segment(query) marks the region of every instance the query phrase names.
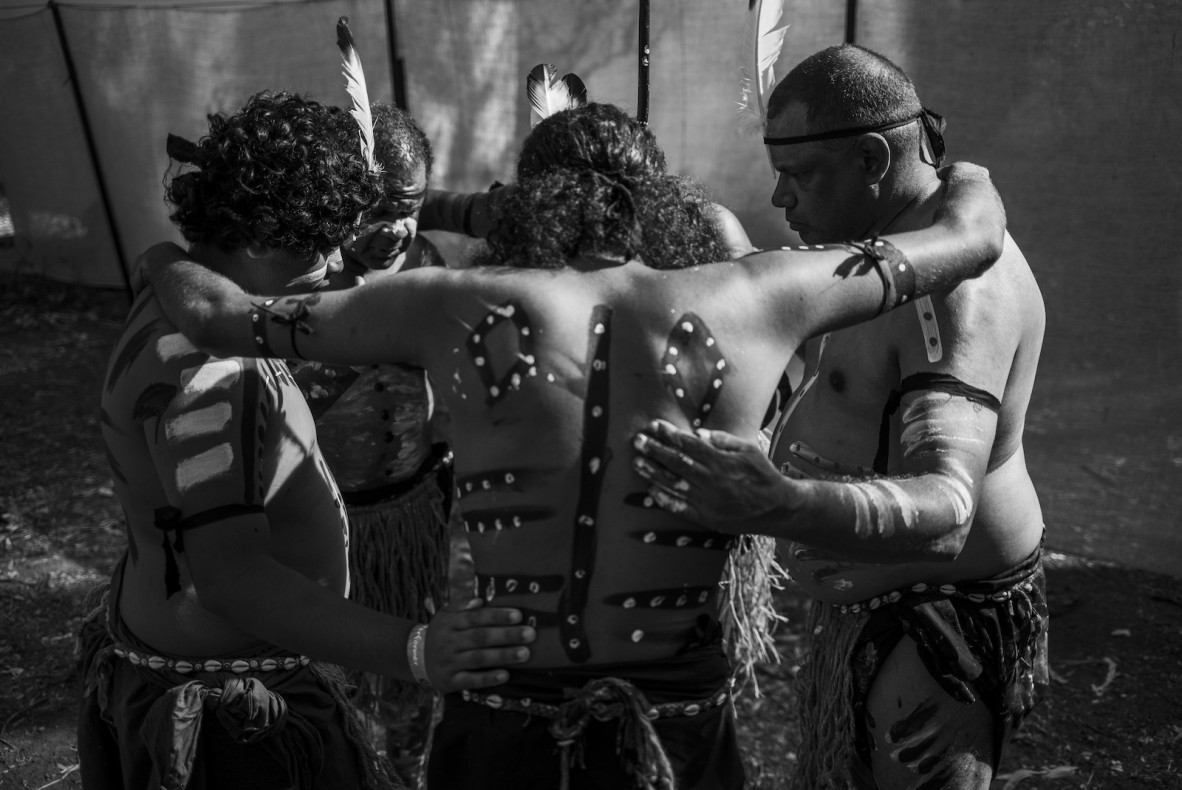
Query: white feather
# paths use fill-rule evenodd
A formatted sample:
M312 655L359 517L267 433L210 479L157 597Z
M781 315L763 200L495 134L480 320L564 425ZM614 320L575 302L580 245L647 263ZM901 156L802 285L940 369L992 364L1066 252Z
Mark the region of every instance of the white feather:
M783 16L784 0L758 0L749 12L744 26L738 118L740 129L749 134L761 133L766 125L766 102L776 82L774 70L783 48L788 25L778 26Z
M558 76L556 67L550 64L539 64L532 69L527 76L527 94L531 109L530 115L531 127L552 114L586 104L586 87L577 75L569 74Z
M376 161L373 122L364 74L361 62L355 48L347 17L339 17L337 24L337 43L341 52L343 72L346 79L346 88L352 103L350 114L358 125L361 148L371 172L381 173L381 165Z

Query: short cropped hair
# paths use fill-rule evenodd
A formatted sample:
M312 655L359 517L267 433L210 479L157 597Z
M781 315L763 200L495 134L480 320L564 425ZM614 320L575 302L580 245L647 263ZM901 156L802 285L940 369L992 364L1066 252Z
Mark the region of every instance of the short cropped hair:
M878 125L918 114L922 107L911 79L902 69L881 54L857 45L844 44L827 48L808 57L791 70L773 91L768 102L768 118L775 118L790 102L799 102L805 106L809 134L839 129ZM916 131L907 126L912 135Z
M429 182L434 162L432 147L426 135L411 115L399 107L382 103L374 103L371 107L374 123L376 156L378 161L388 173L408 174L419 164L423 164Z
M361 218L382 198L381 178L370 171L360 149L356 126L347 113L294 94L282 92L262 92L250 97L238 112L209 115L209 132L199 140L190 162L196 169L173 177L166 183L166 200L174 209L170 217L188 242L211 243L228 252L257 244L303 257L330 252L360 227Z

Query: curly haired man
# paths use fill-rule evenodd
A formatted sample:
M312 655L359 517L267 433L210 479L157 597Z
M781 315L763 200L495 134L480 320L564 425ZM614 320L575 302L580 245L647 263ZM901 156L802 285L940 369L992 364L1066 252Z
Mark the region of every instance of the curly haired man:
M870 317L918 294L978 271L1001 251L1002 211L987 180L952 177L945 216L930 229L875 243L762 253L724 264L727 247L709 206L670 173L651 131L616 107L594 104L550 116L535 126L520 153L514 189L500 204L483 265L463 270L423 269L372 286L313 297L257 297L170 251L156 256L149 273L177 326L204 349L314 357L351 363L403 361L426 367L451 411L462 514L472 542L479 591L490 600L519 607L538 634L529 661L494 691L450 694L433 739L427 784L442 788L738 788L744 785L717 603L731 542L718 532L696 528L655 507L629 462L632 437L654 412L676 423L755 434L793 348L816 332Z
M383 614L347 600L349 524L340 494L318 446L311 412L283 361L205 354L188 342L166 318L150 285L138 294L110 360L102 395L102 430L118 495L126 514L128 548L103 599L83 625L81 667L84 691L78 727L83 783L87 788L329 788L389 786L390 780L364 737L336 664L408 680L419 678L447 691L502 682L507 673L482 670L526 659L531 629L514 625L521 613L473 605L468 611L440 613L428 636L412 620ZM194 168L169 180L165 193L194 260L252 292L297 294L319 288L329 270L329 258L383 195L383 185L361 155L349 115L291 94L262 92L233 114L210 115L208 133L197 143L169 149Z

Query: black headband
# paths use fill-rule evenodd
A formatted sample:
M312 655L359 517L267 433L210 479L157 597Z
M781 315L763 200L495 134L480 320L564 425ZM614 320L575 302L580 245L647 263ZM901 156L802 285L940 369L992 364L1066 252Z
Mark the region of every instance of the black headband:
M868 133L885 131L906 125L917 120L922 121L937 168L942 162L945 151L943 132L946 126L946 122L942 115L924 108L917 114L898 120L875 125L840 129L813 134L789 137L763 137L764 145L788 145L853 136Z
M385 194L386 199L400 200L416 200L425 196L427 190L425 186L422 190L414 191L396 192L392 191Z

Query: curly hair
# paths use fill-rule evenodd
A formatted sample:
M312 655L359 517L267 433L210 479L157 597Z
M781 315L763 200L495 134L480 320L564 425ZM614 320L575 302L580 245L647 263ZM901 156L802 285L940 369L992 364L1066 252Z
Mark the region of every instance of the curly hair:
M386 171L405 174L414 169L417 164L423 164L427 179L431 176L434 160L431 144L422 129L410 114L396 106L375 102L370 106L374 124L376 157Z
M254 243L309 258L313 253L327 254L359 228L362 217L382 196L381 177L370 173L357 141L357 129L347 112L285 92L262 92L250 97L238 113L209 115L209 133L198 142L191 162L198 169L172 177L166 185L166 201L175 208L170 218L189 242L212 243L225 250L240 249Z
M594 103L558 113L539 122L524 143L517 163L516 188L500 203L486 251L477 257L476 265L506 265L524 268L561 268L574 258L587 255L609 255L637 259L653 269L677 269L730 258L719 230L709 217L705 192L692 181L666 173L665 157L650 130L614 105Z

